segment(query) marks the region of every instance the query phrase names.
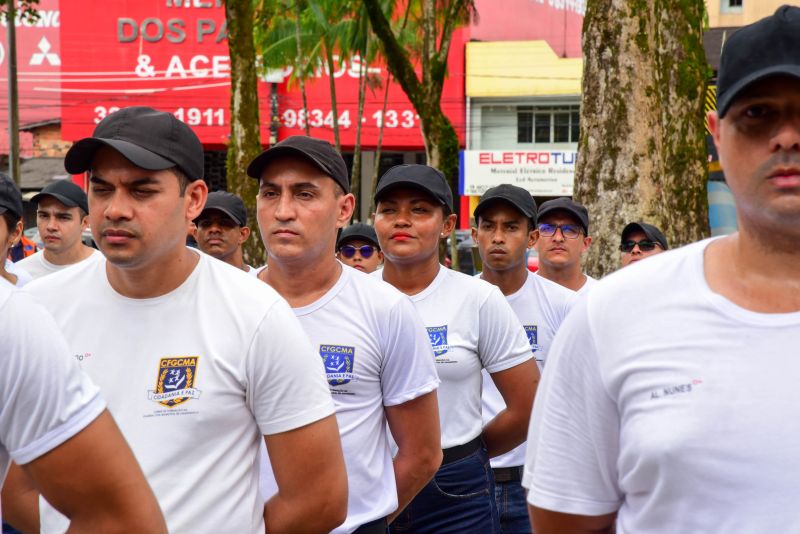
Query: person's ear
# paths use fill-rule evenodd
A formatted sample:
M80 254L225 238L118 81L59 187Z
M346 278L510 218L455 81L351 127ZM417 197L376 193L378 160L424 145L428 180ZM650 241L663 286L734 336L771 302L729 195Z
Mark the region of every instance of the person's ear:
M538 229L534 227L529 231L528 240L528 244L527 248L534 248L539 239L539 231Z
M202 180L195 180L187 185L184 196L186 197L186 217L188 221L194 221L200 214L205 206L208 195L208 185Z
M585 236L583 240L583 245L582 252L583 252L587 251L590 246L592 242L592 237L590 236Z
M454 229L456 224L457 218L457 214L451 214L444 218L444 221L442 233L443 237L446 237L450 235Z
M240 228L240 236L239 243L240 245L247 241L251 233L250 227L244 226Z
M352 193L348 193L343 195L337 199L338 208L338 212L336 224L337 229L346 227L352 217L355 206L355 198Z

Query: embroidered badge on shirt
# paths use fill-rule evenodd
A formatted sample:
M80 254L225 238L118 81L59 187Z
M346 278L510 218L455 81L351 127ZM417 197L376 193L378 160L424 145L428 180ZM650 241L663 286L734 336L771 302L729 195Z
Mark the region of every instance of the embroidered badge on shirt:
M175 357L160 358L155 390L148 391L148 399L157 402L162 405L171 408L192 399L199 398L201 391L195 388L197 368L199 357L195 356L175 356Z
M319 348L320 355L323 360L329 385L334 386L344 385L357 378L353 372L354 366L354 357L355 347L323 344Z
M528 338L530 344L534 353L542 349L538 344L538 336L537 325L524 325L524 329Z
M427 330L429 337L435 356L440 356L446 353L449 349L447 335L447 325L434 327L427 327Z

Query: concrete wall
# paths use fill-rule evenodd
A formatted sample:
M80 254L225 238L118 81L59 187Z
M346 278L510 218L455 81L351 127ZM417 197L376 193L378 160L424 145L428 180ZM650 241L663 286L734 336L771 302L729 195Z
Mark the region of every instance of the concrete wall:
M742 0L742 5L740 9L728 8L729 0L706 0L706 6L708 11L709 21L709 27L713 28L718 27L732 27L743 26L754 22L774 13L777 8L787 3L792 3L785 0Z

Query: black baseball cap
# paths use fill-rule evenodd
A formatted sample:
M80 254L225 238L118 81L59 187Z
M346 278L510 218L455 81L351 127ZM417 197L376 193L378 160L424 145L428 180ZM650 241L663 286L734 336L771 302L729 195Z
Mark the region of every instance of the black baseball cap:
M369 242L379 248L380 247L376 233L373 227L364 223L356 223L347 227L342 230L338 239L336 247L337 251L349 241L358 240Z
M247 226L247 211L243 201L239 196L225 191L215 191L208 194L207 200L201 213L195 220L200 220L208 210L217 210L223 213L233 220L238 225L242 227Z
M629 239L625 238L631 233L635 231L641 231L646 236L648 240L656 242L661 245L662 249L665 250L669 249L668 243L666 238L659 228L653 225L642 222L630 222L623 230L621 236L621 242L623 243Z
M78 207L85 213L89 212L87 197L86 193L77 185L71 181L66 179L62 179L53 182L44 187L40 192L31 198L31 202L40 202L44 196L51 196L67 207Z
M401 164L390 168L378 181L374 199L376 203L389 191L401 187L408 187L424 191L432 196L440 203L446 206L453 212L453 197L449 186L443 174L435 168L426 165L414 164Z
M22 218L23 214L23 206L21 193L12 179L4 173L0 173L0 214L10 212L18 218ZM1 261L5 258L0 258Z
M136 166L149 170L162 170L177 167L192 181L202 179L204 172L204 160L202 144L192 129L170 113L158 111L152 108L136 106L121 109L105 117L96 127L91 137L79 140L69 150L65 159L65 169L72 174L79 174L90 169L92 161L97 150L104 146L112 147Z
M528 191L520 187L509 184L502 184L487 190L482 196L473 213L474 217L477 223L480 214L486 207L494 202L500 201L504 201L510 204L519 211L535 225L537 220L537 209L535 201Z
M300 135L289 137L271 147L260 154L248 165L247 174L251 177L260 180L262 173L271 161L280 156L299 156L311 163L338 183L346 193L350 193L350 176L343 158L328 141Z
M556 199L546 201L539 207L538 214L538 218L540 222L547 214L557 211L564 211L575 218L579 223L583 229L585 235L589 236L589 225L588 210L582 205L574 201L567 197L561 197Z
M724 117L735 99L745 90L756 82L771 76L784 75L800 79L800 7L785 5L776 10L774 14L742 28L731 35L725 43L721 56L717 84L717 108L719 117Z

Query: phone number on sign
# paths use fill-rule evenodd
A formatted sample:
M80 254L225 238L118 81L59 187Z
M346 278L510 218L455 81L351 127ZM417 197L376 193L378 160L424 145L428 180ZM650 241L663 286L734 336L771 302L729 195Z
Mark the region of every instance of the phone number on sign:
M288 109L281 114L282 125L287 128L302 128L308 125L315 128L324 127L333 127L333 112L317 109L302 110ZM362 124L379 127L383 124L384 128L404 128L409 129L418 126L419 116L410 110L397 111L388 109L385 114L381 111L377 111L369 116L365 115L361 120ZM347 129L352 126L350 110L344 110L338 117L338 124L340 128Z
M178 108L173 113L176 118L191 126L224 126L226 110L223 108ZM93 123L97 124L108 115L120 109L119 107L113 106L109 107L103 106L96 106L93 111L95 115Z

